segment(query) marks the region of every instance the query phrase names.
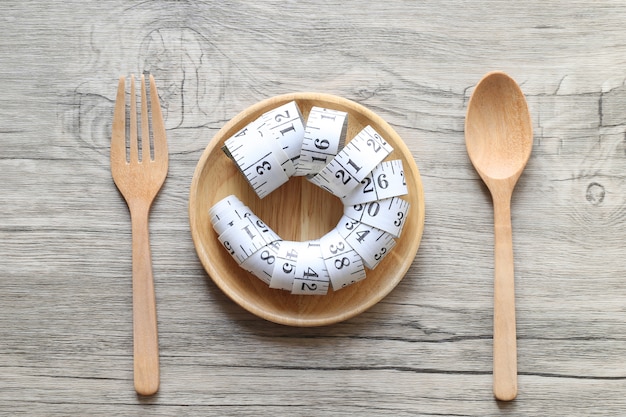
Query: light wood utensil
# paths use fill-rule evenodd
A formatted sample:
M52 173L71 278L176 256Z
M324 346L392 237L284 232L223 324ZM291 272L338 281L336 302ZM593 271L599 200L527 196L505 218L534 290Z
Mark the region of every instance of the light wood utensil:
M111 169L114 182L125 199L130 211L132 227L132 272L133 306L134 363L134 383L137 393L144 395L151 395L157 392L159 387L159 358L156 307L149 236L148 220L150 208L166 177L168 168L168 153L165 129L154 78L150 74L150 101L151 119L149 114L145 80L141 75L141 158L139 150L137 114L134 76L131 77L130 98L129 156L127 159L125 99L125 80L122 76L119 81L112 128L111 157ZM150 133L151 126L153 141L153 155L151 158Z
M516 82L503 72L493 72L485 75L476 87L469 102L465 124L466 147L470 160L490 191L493 198L495 234L494 244L495 256L494 307L493 362L493 390L496 398L505 401L513 400L517 394L517 364L513 253L510 203L513 190L530 156L533 142L532 124L525 97Z

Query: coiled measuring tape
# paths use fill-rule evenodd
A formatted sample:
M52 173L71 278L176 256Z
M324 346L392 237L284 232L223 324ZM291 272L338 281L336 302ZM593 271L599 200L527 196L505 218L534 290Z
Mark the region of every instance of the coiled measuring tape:
M325 189L341 199L344 204L344 213L336 227L318 240L299 242L283 240L234 195L228 196L216 203L209 211L210 219L222 245L241 267L259 278L271 288L287 290L294 294L327 294L329 287L338 290L366 278L366 269L374 269L394 247L405 223L410 204L399 197L408 193L401 160L382 161L394 150L371 126L367 126L344 146L348 114L335 110L312 107L305 128L299 108L293 101L264 114L226 141L223 150L236 164L261 199L295 175L305 175L309 181Z

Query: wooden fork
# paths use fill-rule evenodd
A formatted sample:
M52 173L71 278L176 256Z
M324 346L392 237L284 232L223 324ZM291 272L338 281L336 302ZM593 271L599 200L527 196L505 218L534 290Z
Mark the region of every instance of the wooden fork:
M166 177L168 168L168 153L165 129L155 81L150 74L150 96L151 124L149 118L145 79L141 75L141 159L139 153L137 116L134 76L131 76L130 97L129 157L127 160L125 98L125 78L121 77L119 82L112 126L111 156L111 168L113 180L126 201L130 212L132 229L132 272L134 363L134 384L136 392L142 395L151 395L157 392L159 387L159 360L156 306L149 239L149 230L148 223L150 208ZM150 123L152 128L153 144L152 158L150 148Z

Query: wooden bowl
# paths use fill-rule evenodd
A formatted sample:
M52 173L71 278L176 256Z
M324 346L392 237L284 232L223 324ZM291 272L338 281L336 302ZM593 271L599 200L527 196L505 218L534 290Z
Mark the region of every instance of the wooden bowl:
M337 96L314 93L292 93L269 98L248 108L227 123L210 142L201 157L195 171L190 189L189 212L191 233L198 256L208 274L219 288L244 309L269 321L292 326L319 326L332 324L354 317L374 305L389 293L402 279L414 260L423 233L425 210L422 184L418 169L410 152L400 137L383 119L359 104ZM235 165L221 150L224 141L264 113L293 100L298 104L306 121L310 108L316 106L343 111L349 114L346 141L350 140L365 126L370 125L390 143L394 150L386 159L402 159L409 194L402 197L411 203L402 234L396 245L374 270L366 269L366 279L336 291L330 289L327 295L293 295L286 291L269 288L265 283L239 267L219 242L210 222L208 209L222 198L234 194L278 234L285 240L305 241L319 238L336 226L343 212L343 205L339 199L300 177L295 177L263 199L259 199Z

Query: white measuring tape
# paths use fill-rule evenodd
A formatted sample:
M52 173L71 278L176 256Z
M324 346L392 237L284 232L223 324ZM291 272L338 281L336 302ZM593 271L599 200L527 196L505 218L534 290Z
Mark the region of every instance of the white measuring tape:
M235 163L259 197L263 198L295 175L307 176L308 180L340 198L344 204L344 213L336 227L317 241L297 242L283 240L235 196L231 195L217 202L209 211L210 219L221 243L241 267L259 278L271 288L287 290L294 294L326 294L330 286L336 291L366 278L366 268L373 270L394 247L405 223L410 204L399 197L408 193L401 160L382 161L394 150L371 126L367 126L344 146L348 115L344 112L316 107L311 108L305 128L297 103L290 102L264 114L226 141L223 150Z

